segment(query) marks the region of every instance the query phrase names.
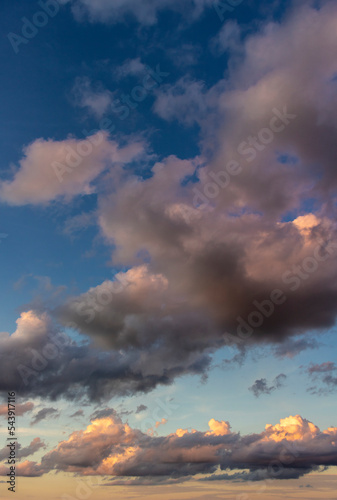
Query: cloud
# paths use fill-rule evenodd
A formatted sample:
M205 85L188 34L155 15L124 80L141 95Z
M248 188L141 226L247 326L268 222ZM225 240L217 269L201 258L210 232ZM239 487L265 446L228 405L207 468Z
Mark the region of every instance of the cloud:
M282 387L284 382L287 378L285 374L280 374L275 378L272 386L268 386L268 381L264 378L256 380L254 383L249 389L253 393L255 397L259 397L262 394L270 394L277 389Z
M31 423L32 426L35 425L43 420L51 418L55 418L59 417L59 411L54 408L45 408L41 410L40 410L34 417Z
M95 411L91 416L91 420L95 420L112 417L118 414L116 412L113 408L106 408L104 409Z
M336 266L337 230L334 204L327 204L336 181L336 107L334 103L337 38L336 32L337 6L327 1L319 11L306 4L288 14L283 23L269 23L243 42L241 62L231 69L227 77L208 90L206 85L187 76L172 86L159 89L155 109L164 118L200 125L202 155L185 161L171 155L155 163L145 177L118 169L109 173L114 189L100 188L96 215L100 232L111 249L112 264L123 271L65 303L54 315L61 321L75 323L75 328L96 343L80 346L75 343L64 348L58 362L51 360L25 390L30 394L50 394L50 398L88 395L92 399L150 391L160 384L171 384L177 377L188 374L206 375L215 351L228 345L228 338L238 339L241 360L243 351L258 345L268 345L278 356L290 356L314 346L312 331L321 332L334 325L337 313ZM43 154L28 168L24 167L33 155L29 153L11 184L11 193L3 183L0 191L17 204L29 199L35 203L81 193L96 175L95 168L74 170L76 185L69 184L72 174L52 188L41 173ZM131 143L124 155L117 155L120 161L134 159L142 148ZM27 365L29 358L22 348L11 356ZM8 371L12 383L20 380L13 370L14 363ZM59 148L60 143L42 141L43 147ZM313 198L316 202L310 214L303 209ZM111 143L105 137L105 146L110 152ZM15 335L4 343L14 344ZM269 144L271 129L277 127ZM97 173L105 168L100 163Z
M114 73L115 77L119 80L126 78L130 76L134 76L143 75L146 71L146 65L141 61L140 57L136 57L138 58L128 59L120 66L114 69Z
M135 413L137 414L147 410L148 407L142 404L138 406Z
M34 454L42 448L45 449L46 447L45 443L38 437L35 437L27 447L22 447L21 443L17 443L16 448L16 455L21 461L23 457L24 458ZM6 446L1 450L0 451L0 461L7 459L9 454L9 450L8 446Z
M25 403L20 403L15 405L15 415L17 416L21 416L28 412L31 412L34 408L34 403L32 402L27 402ZM8 414L8 404L2 404L4 405L0 405L0 416L7 416Z
M156 429L162 425L165 425L167 423L167 419L163 418L162 417L161 421L157 421L155 424L155 427Z
M111 105L113 97L111 92L105 89L101 88L93 89L93 85L89 78L85 77L82 78L78 77L75 82L72 92L73 97L75 105L79 107L86 108L98 119L102 117Z
M98 21L106 23L114 23L126 21L130 18L136 19L140 23L144 25L151 25L156 23L158 14L165 9L171 9L177 11L181 11L193 19L198 16L202 12L204 8L212 5L213 0L187 0L180 2L177 0L157 0L154 2L151 0L144 0L141 4L136 0L116 0L112 3L104 0L61 0L61 3L71 3L73 13L78 20L82 20L84 16L88 15L90 22Z
M121 349L103 349L94 345L92 341L78 344L56 328L48 314L29 311L21 314L16 331L10 335L5 332L0 333L0 391L7 393L9 386L24 396L29 395L54 400L62 396L71 400L78 400L86 397L93 401L98 401L116 395L126 395L138 392L148 392L159 384L168 385L180 374L189 373L203 373L210 358L203 354L199 355L187 354L175 360L176 355L172 351L172 360L166 360L165 365L161 366L159 352L158 359L153 359L153 352L143 352L141 347L125 352ZM164 347L162 355L166 352ZM153 330L150 334L155 335Z
M16 475L22 477L40 477L48 471L44 470L38 462L32 462L27 460L16 465ZM8 466L0 466L0 476L5 476L8 472Z
M335 283L337 274L334 256L337 246L337 229L334 216L325 203L335 182L336 130L335 107L326 100L333 95L335 85L337 36L335 28L337 9L334 3L328 2L319 11L306 5L290 13L282 24L269 23L257 34L247 37L244 43L241 63L230 70L228 80L221 80L211 89L187 76L172 86L160 87L154 109L165 120L177 119L189 125L200 123L203 155L184 161L172 156L155 164L146 178L131 175L120 180L115 192L99 196L98 219L100 228L108 244L113 245L112 260L115 265L129 268L124 276L130 284L101 311L78 307L79 302L88 303L91 295L101 293L110 285L108 280L65 305L65 318L78 324L80 330L114 349L121 349L127 353L141 348L143 360L149 351L153 355L145 370L149 375L182 374L180 360L186 368L193 359L195 366L209 367L206 356L225 344L224 334L247 334L246 347L262 343L271 344L277 356L291 356L317 345L308 331L324 331L335 323L337 308ZM303 207L312 197L317 201L312 213L303 213ZM270 300L274 291L282 298L277 305ZM312 47L312 32L320 42ZM231 177L226 168L235 172ZM271 47L267 54L264 47Z
M213 482L214 481L228 481L236 483L249 482L263 481L273 479L274 472L272 473L266 469L259 469L248 472L237 472L230 474L227 473L223 474L215 474L199 479L199 481ZM282 469L275 474L278 480L297 479L303 475L307 474L315 469L314 467L310 471L306 468L295 468L287 467L286 469Z
M297 478L314 470L318 471L322 467L337 465L336 458L336 444L337 428L332 428L322 431L316 426L297 414L281 420L279 424L266 426L266 430L258 434L243 436L231 431L228 422L219 422L212 419L209 423L210 430L206 432L180 430L164 437L149 436L123 422L116 416L94 419L84 431L73 432L67 440L59 443L57 447L43 456L36 469L43 471L59 470L84 475L126 476L149 480L146 484L157 483L167 479L176 480L182 478L189 478L198 474L213 474L217 471L240 470L232 475L208 476L207 480L227 480L236 481ZM122 484L118 479L111 485ZM136 478L135 484L140 484Z
M187 76L183 76L173 85L162 85L160 90L155 93L157 97L153 107L154 111L162 118L168 121L172 121L177 118L182 124L190 126L201 122L209 118L210 108L209 101L204 82L193 80Z
M237 22L237 21L230 20L225 23L222 27L218 34L212 39L210 45L213 50L217 53L223 53L227 51L231 51L231 56L234 51L239 51L242 49L242 45L240 43L241 33L241 29Z
M69 417L72 418L83 417L84 415L84 411L81 409L78 410Z
M47 204L53 200L68 201L78 195L92 194L95 190L93 182L102 172L114 165L128 163L143 152L143 147L140 143L132 142L121 147L114 141L110 141L106 132L98 132L83 140L71 138L61 141L38 139L24 149L24 157L19 161L20 166L12 180L6 180L0 181L0 202L18 206L28 204L38 205Z
M155 477L141 477L133 479L123 479L125 480L118 479L114 479L113 481L105 483L105 486L152 486L169 485L173 485L180 484L189 480L190 479L185 477L181 478L170 478L157 476Z
M34 439L33 439L29 446L20 449L18 453L19 458L21 459L31 455L43 448L45 449L46 447L45 443L38 437Z
M307 368L307 372L312 379L320 384L309 388L308 391L313 394L320 395L324 395L335 392L337 389L337 365L333 362L324 362L320 364L312 364Z
M273 350L274 355L278 357L284 358L285 357L292 358L302 352L308 349L316 349L321 345L317 340L308 338L300 338L296 339L294 338L290 338L286 340L281 344L277 345Z
M312 375L312 374L329 373L337 370L337 365L333 362L323 362L325 363L317 364L312 364L308 369L308 373Z

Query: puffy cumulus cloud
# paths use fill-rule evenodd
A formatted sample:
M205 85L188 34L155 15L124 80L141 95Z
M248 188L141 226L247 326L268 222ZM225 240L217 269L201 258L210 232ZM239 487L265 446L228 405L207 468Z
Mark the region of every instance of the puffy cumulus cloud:
M54 400L62 396L71 400L78 400L86 397L93 401L98 401L116 395L126 395L138 392L148 392L159 384L169 384L176 376L186 373L203 373L211 358L205 354L182 352L181 356L176 354L173 338L168 339L167 346L154 346L149 352L141 346L146 345L146 323L144 323L144 337L134 338L134 348L123 350L120 346L116 349L103 349L91 342L75 342L68 336L57 329L48 315L30 311L21 314L16 331L11 335L2 331L0 335L0 391L6 394L9 386L23 396L42 397L46 399ZM35 416L39 419L57 415L53 408L44 408ZM114 410L107 407L98 414L112 415ZM121 337L116 344L128 345L128 340ZM172 351L170 358L165 360L167 348ZM155 338L155 328L151 326L150 337ZM128 337L133 332L126 327L125 333ZM179 332L175 332L176 338L179 339ZM194 322L197 326L197 317Z
M168 113L182 120L188 106L193 113L199 102L199 109L203 111L207 105L209 109L207 121L204 112L199 112L199 121L205 132L211 127L211 135L217 135L219 144L218 167L225 165L227 159L237 159L239 146L245 138L253 135L269 125L273 108L281 109L286 105L289 112L298 116L293 124L281 133L275 133L274 141L266 149L261 144L257 161L250 164L257 167L241 175L235 184L240 186L241 202L262 206L269 206L279 210L290 204L296 204L298 191L293 199L289 190L289 177L300 182L300 190L311 189L311 183L306 181L319 165L327 175L316 187L329 188L330 178L334 181L331 187L336 186L336 178L333 167L333 159L336 153L333 139L336 125L334 101L336 65L334 55L336 48L336 4L327 1L319 11L306 4L293 11L283 23L268 23L259 34L248 37L242 47L242 61L230 67L229 76L207 92L194 92L198 81L186 86L179 92L168 87L160 90L156 110L166 119ZM301 161L289 171L285 166L277 165L275 151L297 154ZM216 134L220 118L212 124L209 116L216 106L221 107L222 119L221 133ZM279 182L278 197L268 196L265 187L274 185L277 178ZM247 152L249 145L247 140L246 147L242 145L244 159L254 158L254 148ZM318 38L320 43L314 44L312 35ZM183 99L185 108L178 107ZM266 52L266 46L271 48Z
M231 433L230 426L229 422L225 421L218 421L212 418L209 422L210 431L205 435L210 435L212 434L221 436L222 435L226 435Z
M104 171L109 167L127 163L142 153L144 147L140 142L131 142L121 147L114 141L110 141L106 132L99 132L82 140L70 138L60 141L38 139L24 149L24 157L19 161L20 166L11 180L1 180L0 185L0 201L13 205L38 204L46 204L56 199L67 201L80 194L90 194L96 191L92 182Z
M336 106L332 96L336 88L337 5L326 1L319 11L304 4L289 14L283 23L264 26L259 33L245 39L241 63L230 70L228 78L207 91L199 82L179 81L180 89L160 89L155 109L166 119L188 116L200 121L205 152L203 156L184 161L172 156L154 165L148 179L132 176L120 178L114 193L102 195L99 200L98 219L103 234L114 247L113 262L129 268L127 280L132 281L101 310L94 313L88 307L81 309L75 302L86 303L90 295L110 286L107 282L72 301L65 307L67 319L77 322L81 330L101 340L115 349L140 350L140 364L151 352L151 359L142 370L149 375L181 374L181 364L208 367L201 357L226 344L226 332L247 337L246 346L258 343L272 343L277 356L293 355L315 345L305 332L320 331L334 325L337 311L336 262L337 237L333 203L326 203L326 196L335 196ZM313 213L305 214L306 201L315 199ZM210 159L208 152L215 140L217 145Z
M64 321L74 321L80 330L98 340L128 367L128 376L125 372L125 386L127 390L127 378L131 376L129 390L135 387L135 380L138 380L138 390L144 390L162 383L170 383L179 375L190 373L204 373L211 361L209 350L209 340L212 336L215 343L214 326L202 312L190 307L178 294L174 297L168 287L168 280L161 274L151 273L145 264L117 274L120 289L116 294L113 286L116 282L106 282L73 300L59 312ZM102 297L110 303L96 311L91 307L91 297ZM130 232L130 238L135 237Z
M115 192L100 198L98 211L100 227L108 242L114 245L113 261L116 265L131 266L129 270L117 274L118 294L115 282L109 280L68 302L58 313L63 322L74 322L80 331L94 338L126 360L130 357L135 360L130 371L137 372L146 386L150 379L153 387L160 383L170 383L177 376L189 373L205 373L210 365L212 352L228 343L227 331L235 336L248 333L244 342L245 347L258 343L273 344L277 355L294 354L313 345L297 336L305 330L328 327L334 323L336 312L336 287L337 268L333 256L337 246L335 223L323 215L286 222L274 221L256 214L244 214L234 217L222 210L200 209L192 204L197 184L186 181L198 169L201 176L203 159L183 160L172 157L154 165L150 178L127 177L121 178ZM263 320L253 329L248 322L248 318L256 310ZM270 297L274 290L281 299L272 304ZM97 307L93 305L96 299L101 303ZM287 343L287 348L282 350L282 342ZM130 390L134 383L130 381Z
M25 403L20 403L15 405L15 415L18 416L22 416L26 413L31 412L34 408L34 403L32 402L27 402ZM0 405L0 416L7 416L8 414L8 404L4 404Z
M80 330L110 349L103 354L91 346L71 346L65 350L60 367L51 361L34 386L34 393L49 389L52 396L88 393L92 398L150 390L160 384L169 384L178 376L189 373L205 374L211 362L211 353L229 343L227 332L239 337L247 347L262 343L272 345L277 355L292 355L314 345L311 341L313 330L321 331L335 324L337 310L336 263L337 238L334 203L326 202L326 197L334 193L336 145L336 101L331 98L335 88L337 33L337 5L327 1L319 11L305 5L294 11L281 24L269 24L244 42L242 61L230 70L228 78L209 90L196 83L190 95L188 81L182 81L180 94L163 89L170 96L167 108L162 100L161 111L176 109L175 116L182 110L186 114L183 101L191 102L191 116L200 121L205 149L202 157L182 161L173 155L154 164L147 178L124 174L114 176L114 191L101 193L98 200L98 221L102 234L113 248L113 262L124 269L116 278L122 285L115 294L116 283L109 280L68 302L59 313L62 320L74 322ZM311 214L304 216L307 199L316 200ZM209 149L216 141L217 147L210 159ZM174 109L174 98L180 100Z
M240 470L234 474L228 474L207 476L208 480L223 479L234 481L297 478L321 467L337 465L336 456L336 443L337 427L321 432L315 425L299 416L291 417L281 420L280 424L266 426L266 430L259 434L243 436L231 431L228 422L211 419L209 423L210 431L204 432L195 431L189 432L180 430L164 437L154 437L131 428L116 416L94 419L85 430L73 432L67 440L59 443L57 447L43 456L40 464L35 465L38 470L49 471L54 470L86 475L125 476L139 479L126 479L126 484L154 484L183 478L187 479L198 474L213 474L219 470L227 471ZM111 485L122 484L120 479L115 479Z
M318 435L320 431L319 432L319 428L312 423L307 420L302 418L300 415L296 415L280 420L280 423L274 426L270 425L270 424L266 426L266 431L265 435L264 440L269 441L269 440L276 441L281 441L285 439L289 441L296 441L309 440Z
M60 442L56 449L46 454L42 459L42 468L56 468L60 470L76 472L81 469L85 472L86 468L89 472L99 467L103 470L112 470L114 466L118 468L118 457L122 457L125 459L130 456L135 448L133 443L140 437L140 432L130 428L128 424L124 424L118 417L110 417L95 418L85 431L81 431L72 433L68 441Z
M111 23L122 22L131 17L135 18L139 23L146 25L153 25L157 20L158 14L165 9L170 9L183 12L190 17L194 18L202 12L204 8L213 4L213 0L186 0L182 1L174 0L144 0L141 4L136 0L115 0L111 2L107 0L60 0L60 3L70 3L75 17L80 20L87 14L91 21L98 21L106 23Z
M229 76L207 91L200 82L179 82L173 87L162 87L158 92L158 100L154 109L164 118L176 118L184 121L186 115L191 116L200 123L204 137L208 137L206 144L214 146L213 137L217 137L218 152L214 161L215 167L221 171L230 160L240 160L246 167L221 197L222 205L237 207L248 206L257 210L267 210L278 215L285 210L297 207L304 195L321 196L336 189L336 176L334 166L336 147L334 140L336 127L335 77L337 66L334 56L337 44L336 31L336 3L325 1L319 11L306 4L292 11L282 23L267 23L260 33L247 37L242 47L242 59L234 65L229 64ZM274 108L281 110L285 108L295 119L282 130L282 124L274 118L271 126L275 133L261 132L262 142L257 138L259 132L270 127ZM277 161L282 152L285 158L297 158L297 162L291 165ZM313 43L314 38L319 40L318 44Z
M26 312L22 312L20 316L16 321L17 327L14 333L11 335L5 332L0 332L0 340L3 350L9 352L10 348L15 349L16 346L18 349L21 343L25 347L37 347L44 338L47 332L50 322L47 314L45 313L38 315L33 311L28 311Z
M166 364L172 356L181 357L187 352L195 354L225 345L224 332L236 333L243 320L265 301L270 301L271 291L281 289L281 299L278 305L267 307L265 317L248 342L268 342L277 344L304 329L327 327L335 322L335 283L337 269L332 258L337 246L335 222L322 215L312 228L306 226L305 234L297 222L280 222L255 214L244 213L240 216L234 216L223 210L202 210L192 203L198 200L197 184L183 182L203 163L201 157L190 162L171 157L153 167L152 176L146 180L134 177L124 179L114 194L101 197L99 204L99 224L107 240L115 245L114 263L133 267L122 276L127 285L117 294L110 294L111 301L95 313L89 305L90 295L107 293L112 283L106 282L70 302L65 308L67 320L76 322L84 332L103 339L113 348L132 349L137 346L158 351L165 348L167 354L159 357ZM143 254L149 262L140 266ZM205 176L205 169L201 168L198 174ZM309 273L297 267L303 264Z

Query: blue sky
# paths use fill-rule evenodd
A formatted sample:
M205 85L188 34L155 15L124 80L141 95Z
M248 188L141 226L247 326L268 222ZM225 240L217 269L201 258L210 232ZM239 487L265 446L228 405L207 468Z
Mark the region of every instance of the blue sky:
M17 1L14 5L6 0L1 4L1 121L0 203L1 309L2 394L5 405L8 390L16 390L21 410L22 446L28 446L38 435L47 445L34 444L20 470L25 481L42 481L54 472L77 473L99 476L102 481L135 480L142 494L144 476L155 486L158 474L165 485L236 470L244 487L256 470L265 481L268 470L249 441L252 434L266 447L269 464L279 456L278 443L300 443L304 455L284 467L284 480L294 482L294 499L301 481L336 463L325 456L335 453L336 341L336 179L335 168L336 107L335 62L337 10L333 1L239 2L222 20L218 14L226 3L208 0L154 1L119 0L115 3L101 0ZM26 384L18 367L34 368L32 358L55 340L60 331L69 341ZM89 449L83 436L97 443L98 462L83 465L65 459L70 442L80 457ZM182 446L182 459L174 470L165 464L175 460L174 448ZM160 472L150 472L159 460L151 450L164 448ZM232 461L214 459L225 451L231 445ZM139 467L145 451L150 457L146 473ZM99 443L111 439L111 453L106 455ZM317 442L330 436L325 449L319 451ZM172 445L150 442L164 435ZM193 462L187 457L196 456L205 445L205 455ZM180 429L188 429L188 445ZM239 326L251 332L242 337ZM55 14L41 14L49 6ZM247 451L251 461L240 461ZM118 450L112 436L119 435ZM173 411L161 408L170 402Z

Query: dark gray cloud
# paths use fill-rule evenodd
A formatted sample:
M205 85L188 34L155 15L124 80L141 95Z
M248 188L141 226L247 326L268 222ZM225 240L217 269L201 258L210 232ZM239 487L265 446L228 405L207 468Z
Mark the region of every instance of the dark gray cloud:
M253 396L258 397L262 394L270 394L277 389L281 388L283 385L287 377L285 374L280 374L274 379L273 384L274 385L268 385L268 381L264 378L256 380L252 386L248 389L255 395Z
M337 365L333 362L326 362L319 364L312 364L307 368L307 372L313 381L317 384L308 388L308 390L311 394L318 395L326 395L337 391Z
M90 416L91 420L101 419L109 417L112 417L117 415L117 412L112 408L106 408L101 410L97 410Z
M84 415L84 411L81 409L78 410L74 413L71 415L70 414L70 418L72 418L83 417Z
M300 468L296 468L286 467L288 468L279 467L279 469L272 472L272 469L269 470L264 468L260 469L252 470L249 472L238 472L230 474L227 473L223 474L217 474L202 478L198 481L219 481L242 482L250 482L263 481L269 479L275 479L279 480L286 479L297 479L302 476L311 472L320 470L315 467Z
M142 404L138 406L135 413L137 414L142 412L146 410L147 410L148 407L145 405Z
M203 353L176 352L172 339L168 339L167 344L172 353L169 359L165 360L167 350L166 345L158 345L148 350L143 346L132 346L125 352L113 349L103 349L88 342L77 344L66 335L57 331L47 315L29 311L21 315L17 322L19 328L11 335L4 335L0 340L0 390L7 394L9 386L24 396L35 396L55 400L61 396L76 401L87 397L92 401L98 401L116 395L128 395L137 392L147 393L159 384L171 384L175 377L188 373L202 374L210 364L211 358L209 354ZM157 332L153 326L148 333L154 338ZM208 345L206 339L203 344Z
M113 481L105 483L104 487L105 486L152 486L169 485L173 485L180 484L187 481L192 479L188 477L176 478L168 478L165 476L157 476L155 477L142 477L131 479L116 479Z
M59 417L59 413L57 409L50 407L52 408L45 408L41 410L36 414L31 422L32 426L37 424L46 419L55 418Z
M29 446L20 449L18 453L18 456L20 459L25 458L33 454L43 448L45 449L46 447L45 443L39 438L37 437L31 442Z

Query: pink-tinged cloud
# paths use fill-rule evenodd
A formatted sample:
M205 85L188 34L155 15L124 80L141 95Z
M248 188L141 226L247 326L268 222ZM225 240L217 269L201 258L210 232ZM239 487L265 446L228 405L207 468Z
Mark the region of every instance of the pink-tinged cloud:
M64 308L64 320L76 322L80 330L127 354L140 349L139 365L144 375L173 379L172 373L181 374L196 368L199 373L208 369L210 353L228 343L226 333L239 337L246 348L259 343L272 344L276 355L290 357L307 348L313 348L312 331L322 332L335 324L337 313L337 260L337 230L335 209L326 203L336 186L336 101L332 97L336 89L337 11L336 2L325 2L320 11L304 4L290 13L283 23L271 23L244 41L242 58L232 66L227 78L208 90L203 83L184 78L173 86L160 86L154 110L165 120L178 119L188 125L197 122L201 128L203 156L183 161L171 156L152 166L151 177L129 176L117 180L116 191L99 196L98 219L100 228L112 250L113 264L127 267L132 284L116 296L100 312L86 307L92 295L100 294L109 283L105 283L70 301ZM302 214L307 198L318 200L315 213ZM161 286L156 288L150 279L160 276ZM134 292L142 280L143 294ZM139 270L143 266L147 269L140 278ZM270 301L275 291L277 305ZM253 147L259 134L263 139ZM293 220L289 220L289 213L294 213Z
M62 442L53 450L44 455L39 465L34 465L35 470L42 471L60 470L83 475L101 475L157 478L158 476L175 479L184 477L188 478L198 474L211 474L219 470L248 469L261 479L270 478L284 479L298 477L325 466L337 466L337 428L333 427L322 431L312 423L298 415L282 419L278 425L266 425L266 430L258 434L242 435L232 432L228 422L212 419L208 422L210 430L206 432L179 430L164 437L154 437L131 428L116 416L97 418L83 431L72 432L68 440Z
M27 403L20 403L15 405L15 415L17 416L21 416L25 414L26 413L31 412L34 408L34 403L30 402L25 402ZM7 416L8 414L8 405L6 404L2 404L4 405L0 405L0 416Z
M106 132L101 131L83 139L75 139L71 138L61 141L38 139L24 149L24 157L19 161L20 166L11 180L4 180L0 182L0 201L13 205L37 204L46 204L54 200L67 201L78 195L90 194L95 192L93 181L103 172L112 166L127 163L131 161L143 152L143 145L136 141L121 147L114 141L110 141Z

